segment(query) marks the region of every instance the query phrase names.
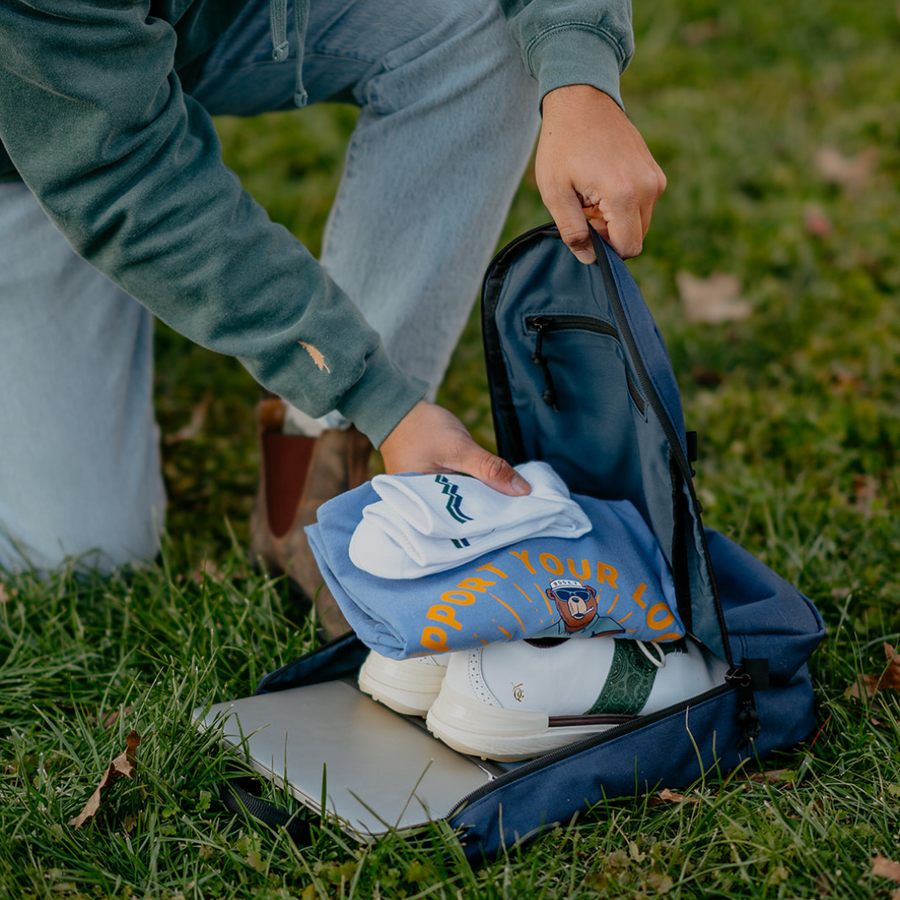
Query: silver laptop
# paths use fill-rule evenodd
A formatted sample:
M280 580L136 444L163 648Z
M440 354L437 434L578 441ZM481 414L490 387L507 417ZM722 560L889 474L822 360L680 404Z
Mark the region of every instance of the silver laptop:
M221 728L223 744L244 756L256 770L290 792L297 800L319 813L325 784L327 811L345 831L362 841L394 829L411 828L445 816L466 796L504 771L501 767L457 753L427 733L423 722L397 714L360 692L353 682L333 681L325 683L259 695L194 710L193 721L202 730Z

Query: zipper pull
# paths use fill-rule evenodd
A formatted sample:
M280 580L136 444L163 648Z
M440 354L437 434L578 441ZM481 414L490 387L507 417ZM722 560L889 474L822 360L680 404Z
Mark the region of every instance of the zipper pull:
M539 316L530 320L528 324L537 334L535 351L531 355L532 361L541 368L544 380L545 387L542 393L542 398L554 411L558 411L557 401L555 388L549 367L549 361L542 353L544 333L552 330L553 324L551 319Z
M750 672L740 666L734 666L725 674L725 681L734 685L737 691L740 705L738 716L738 724L742 727L744 734L744 740L738 745L738 749L743 749L747 746L754 743L761 733L761 721L755 705L753 684L754 686L754 679Z

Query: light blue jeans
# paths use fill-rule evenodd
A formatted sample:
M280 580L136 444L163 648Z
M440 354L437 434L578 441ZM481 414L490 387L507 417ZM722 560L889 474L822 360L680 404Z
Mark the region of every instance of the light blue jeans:
M481 0L312 0L303 65L303 80L311 102L335 99L356 103L362 110L347 152L342 181L326 229L321 262L358 305L400 365L437 388L470 309L532 147L538 124L536 84L527 76L495 2ZM152 402L152 317L142 306L73 253L23 184L0 184L0 570L53 569L73 555L84 565L104 570L154 557L166 507ZM273 62L268 0L251 0L245 12L213 50L192 93L213 114L250 115L292 107L295 79L293 34L289 61Z

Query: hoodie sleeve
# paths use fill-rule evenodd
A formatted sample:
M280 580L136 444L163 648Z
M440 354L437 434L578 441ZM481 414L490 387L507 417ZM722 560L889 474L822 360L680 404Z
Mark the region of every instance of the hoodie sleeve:
M528 71L539 82L541 99L554 88L575 84L589 84L610 95L622 107L618 79L630 61L634 51L630 0L500 0L512 36L519 47Z
M21 176L76 251L171 326L203 346L239 358L256 379L313 417L338 408L378 445L427 389L423 382L410 378L390 361L376 333L306 249L285 229L273 223L224 165L213 123L203 109L184 93L172 67L177 39L170 24L150 15L150 3L130 0L0 0L0 137Z

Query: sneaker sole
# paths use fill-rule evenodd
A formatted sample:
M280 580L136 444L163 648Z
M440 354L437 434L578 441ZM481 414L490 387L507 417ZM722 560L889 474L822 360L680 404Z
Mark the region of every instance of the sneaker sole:
M426 723L429 731L457 752L501 762L513 762L533 758L616 726L617 722L598 722L551 727L546 713L489 706L444 686L428 712Z
M409 661L397 661L370 653L360 670L358 683L361 690L391 709L404 715L425 716L440 692L447 667Z

